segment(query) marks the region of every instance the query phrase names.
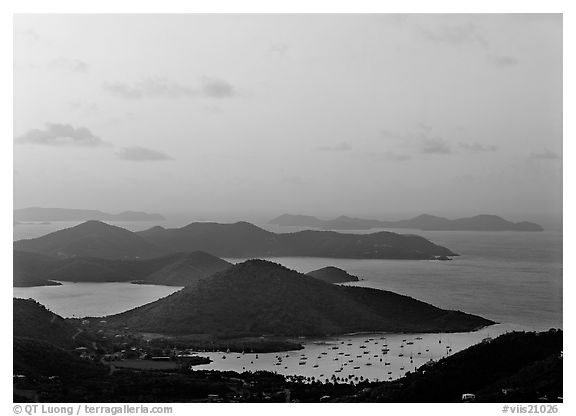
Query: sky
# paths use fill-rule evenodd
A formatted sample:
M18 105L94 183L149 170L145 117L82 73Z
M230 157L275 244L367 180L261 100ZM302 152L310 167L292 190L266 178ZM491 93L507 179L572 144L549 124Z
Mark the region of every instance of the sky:
M14 31L14 208L34 206L98 209L111 212L138 210L166 214L183 213L203 219L273 217L285 213L309 214L327 218L338 215L391 219L426 213L456 217L488 213L515 220L560 221L562 210L562 15L451 15L325 15L16 15Z

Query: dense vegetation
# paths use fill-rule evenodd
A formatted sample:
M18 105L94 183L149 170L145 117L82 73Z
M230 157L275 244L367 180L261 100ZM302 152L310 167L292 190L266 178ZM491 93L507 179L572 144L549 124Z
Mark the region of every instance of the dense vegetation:
M133 259L117 260L83 257L78 257L67 259L60 259L27 252L14 251L14 263L13 286L32 286L49 284L50 280L82 282L118 282L137 281L138 283L183 286L189 285L216 272L228 268L231 264L219 258L204 252L180 253L149 259Z
M333 285L288 269L280 265L262 260L250 260L213 275L160 300L108 318L108 325L119 327L127 326L132 330L169 334L209 334L226 337L256 336L265 335L298 336L326 335L365 331L426 332L450 332L471 330L494 323L486 319L460 312L443 310L412 298L381 290Z
M31 299L25 299L13 298L13 335L16 337L21 337L41 340L62 348L70 348L77 345L75 333L79 332L67 321L58 315L53 313L37 302ZM83 334L78 340L82 340Z
M276 256L286 257L295 256L327 257L334 258L415 259L432 259L438 256L450 256L455 254L448 249L437 245L419 236L382 232L370 234L347 234L324 231L304 231L295 233L275 234L245 222L230 224L204 223L193 223L179 229L167 229L157 226L145 231L135 233L124 229L96 221L89 221L77 226L55 232L38 238L16 241L13 245L15 250L68 258L79 257L93 257L111 259L124 259L147 258L182 252L204 251L220 257L242 258Z
M99 221L88 221L77 226L60 230L37 238L20 240L13 243L14 250L33 252L41 254L64 257L73 257L77 256L107 258L115 259L122 258L150 257L159 255L160 251L153 245L134 233L125 229L103 223Z
M306 273L306 275L310 276L328 283L337 283L354 282L359 280L358 277L351 275L344 270L332 266L328 266L323 268Z

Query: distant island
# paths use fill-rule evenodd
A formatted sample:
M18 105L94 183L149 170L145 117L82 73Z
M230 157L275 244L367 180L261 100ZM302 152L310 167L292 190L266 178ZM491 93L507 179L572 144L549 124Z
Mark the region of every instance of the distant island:
M363 230L375 228L399 228L416 229L428 231L528 231L535 232L544 230L540 225L529 222L511 222L495 215L481 215L451 220L446 218L424 214L407 220L393 221L384 221L341 216L331 220L323 220L313 216L284 214L268 222L270 224L284 226L294 226L318 228L328 230Z
M204 252L180 253L149 259L112 260L90 257L56 258L35 253L14 251L13 282L13 287L24 287L54 285L59 285L55 281L86 282L130 282L142 284L154 284L170 286L187 286L214 273L230 267L230 263Z
M273 233L246 222L239 222L231 224L209 223L192 223L182 228L168 229L158 226L139 232L132 232L123 228L97 221L88 221L73 227L60 230L37 238L20 240L13 243L14 250L34 253L63 258L84 257L95 257L107 259L130 259L159 257L170 254L203 251L219 257L230 258L293 257L312 257L374 259L412 259L423 260L434 259L440 256L456 256L450 249L437 245L422 237L414 235L403 235L386 231L369 234L348 234L329 231L305 231L293 233Z
M310 276L328 283L339 283L354 282L359 281L358 277L351 275L344 270L333 266L329 266L323 268L306 273L307 276Z
M132 331L170 335L206 334L229 338L256 336L323 336L356 332L462 332L475 330L495 323L491 320L458 311L444 310L412 298L387 291L367 288L333 285L264 260L249 260L214 274L162 299L120 314L106 317L108 327L117 328L129 327Z
M27 222L32 221L39 222L60 221L64 222L69 221L86 221L90 220L109 221L162 221L166 219L160 214L151 214L143 212L131 211L127 211L117 214L111 214L96 210L78 209L54 208L30 207L31 208L16 209L13 213L15 225L21 222Z

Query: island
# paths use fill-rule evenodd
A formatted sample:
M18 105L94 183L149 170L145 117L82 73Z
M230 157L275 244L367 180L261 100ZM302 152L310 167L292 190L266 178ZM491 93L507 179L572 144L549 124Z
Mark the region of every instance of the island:
M359 278L348 273L346 271L336 267L330 266L308 272L305 274L328 283L338 283L355 282L359 281Z
M456 256L454 252L417 235L406 235L385 231L368 234L351 234L328 231L314 231L310 230L292 233L274 233L263 229L247 222L227 224L208 222L196 222L180 228L169 229L159 226L138 232L132 232L123 228L98 221L88 221L76 226L60 230L37 238L19 240L13 243L14 250L54 256L62 258L85 257L95 257L107 259L127 259L150 258L171 254L203 251L218 257L243 259L248 258L277 257L315 257L369 259L401 259L424 260L434 259L438 256Z
M444 310L409 297L386 291L376 289L334 285L289 269L278 264L262 260L248 260L216 273L164 298L120 314L106 317L107 326L113 328L129 328L133 331L171 335L203 334L225 338L256 337L263 335L291 337L298 336L325 336L355 332L461 332L474 330L495 323L488 319L458 311Z
M410 219L397 221L385 221L341 216L331 220L323 220L312 216L284 214L268 222L271 224L281 226L307 227L331 230L363 230L377 228L397 228L416 229L430 231L523 231L527 232L544 231L540 225L529 222L512 222L495 215L481 215L451 220L446 218L425 214Z
M56 208L30 207L29 208L15 209L13 213L15 222L25 222L74 221L100 220L101 221L163 221L166 219L161 215L135 211L126 211L116 214L112 214L96 210L80 209Z

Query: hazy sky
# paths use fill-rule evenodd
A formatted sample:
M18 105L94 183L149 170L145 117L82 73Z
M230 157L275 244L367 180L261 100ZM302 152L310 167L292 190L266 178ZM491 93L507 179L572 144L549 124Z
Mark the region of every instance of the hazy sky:
M29 15L15 17L14 162L15 207L38 206L92 208L116 212L130 209L165 213L184 212L218 216L227 213L273 216L286 212L330 216L336 214L389 218L425 212L453 216L493 213L523 220L561 214L562 124L562 15Z

